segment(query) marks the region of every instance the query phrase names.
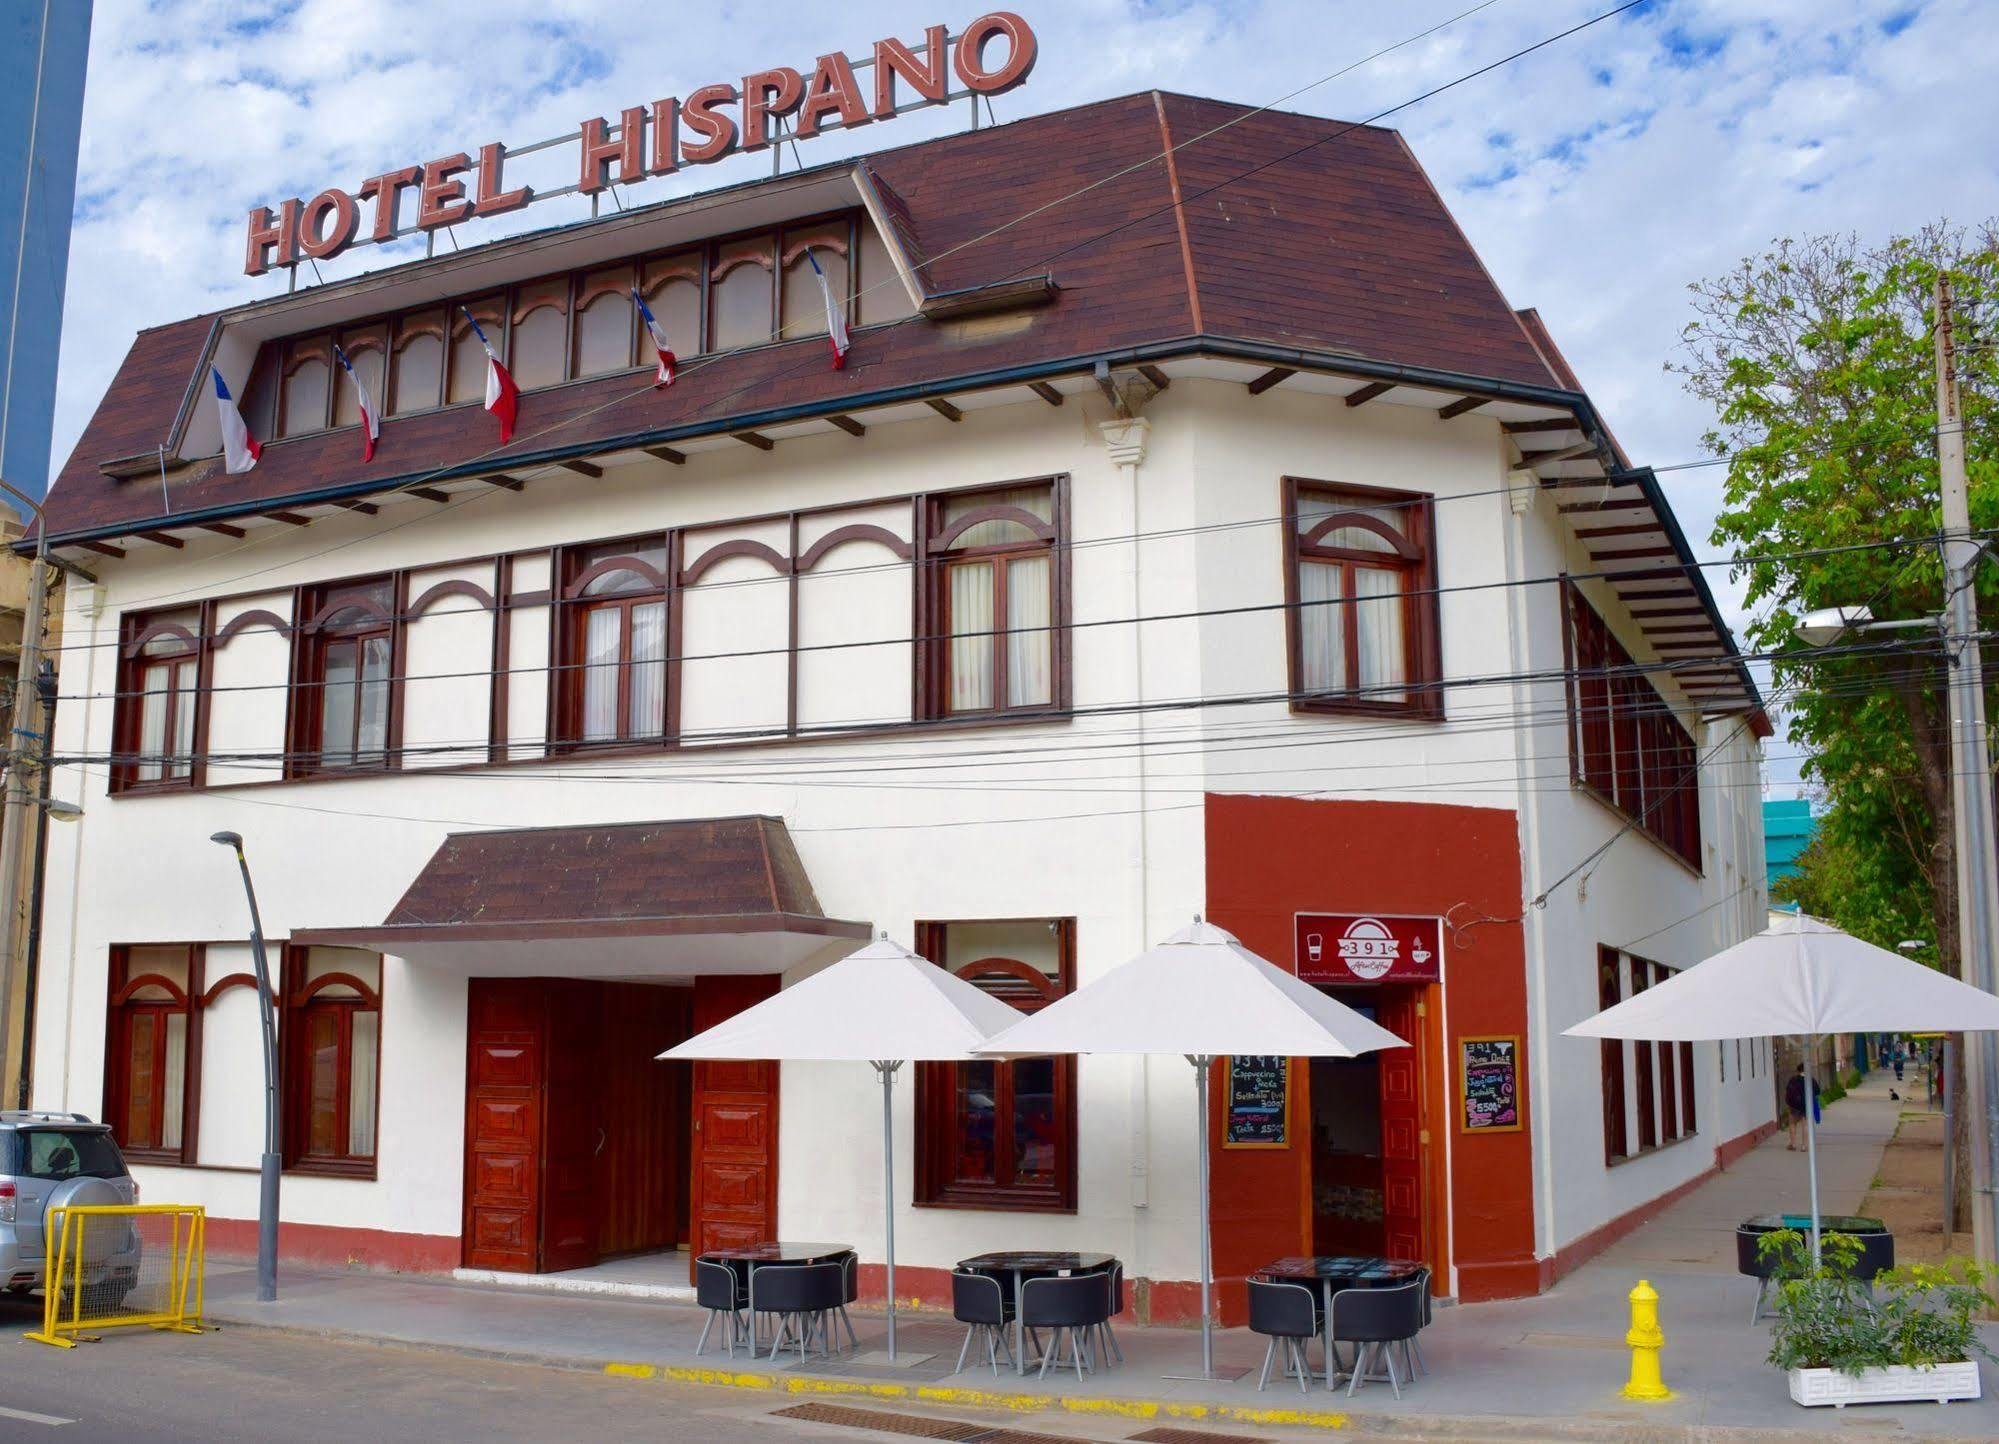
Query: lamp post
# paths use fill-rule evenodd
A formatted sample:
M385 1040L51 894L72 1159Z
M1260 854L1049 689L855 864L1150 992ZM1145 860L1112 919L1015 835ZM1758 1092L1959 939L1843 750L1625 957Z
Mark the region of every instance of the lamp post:
M233 850L239 865L250 914L252 946L261 1013L265 1094L265 1141L260 1163L260 1186L258 1264L258 1300L264 1302L275 1301L280 1187L280 1131L274 998L258 906L240 834L226 831L212 834L210 840Z

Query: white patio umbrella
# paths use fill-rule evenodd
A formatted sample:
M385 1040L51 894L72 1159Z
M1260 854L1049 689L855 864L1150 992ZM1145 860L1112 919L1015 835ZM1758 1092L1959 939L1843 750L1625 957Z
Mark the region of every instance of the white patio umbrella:
M1805 1036L1806 1098L1810 1103L1814 1041L1821 1034L1861 1031L1913 1032L1999 1030L1999 997L1856 938L1823 921L1799 913L1564 1031L1568 1036L1666 1041L1704 1041L1783 1034ZM1820 1239L1815 1123L1809 1106L1806 1113L1813 1255L1817 1259Z
M1406 1046L1401 1039L1245 948L1226 930L1197 920L1156 946L998 1034L979 1052L1010 1057L1068 1054L1183 1055L1195 1069L1200 1177L1199 1211L1202 1312L1202 1377L1213 1377L1208 1092L1210 1066L1219 1055L1278 1055L1290 1057L1352 1057L1371 1050Z
M721 1060L864 1061L872 1065L881 1081L889 1356L896 1355L893 1126L892 1100L895 1076L905 1061L959 1061L974 1057L976 1048L1020 1016L1014 1009L883 936L839 961L657 1056L663 1060Z

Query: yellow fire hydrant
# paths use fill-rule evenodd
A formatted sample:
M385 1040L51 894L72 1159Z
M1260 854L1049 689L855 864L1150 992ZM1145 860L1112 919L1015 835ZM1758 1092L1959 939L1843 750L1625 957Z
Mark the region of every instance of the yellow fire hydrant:
M1622 1391L1624 1397L1636 1400L1653 1401L1673 1398L1672 1393L1663 1383L1660 1360L1664 1339L1658 1320L1659 1293L1642 1278L1628 1296L1631 1307L1631 1325L1625 1340L1632 1350L1629 1379Z

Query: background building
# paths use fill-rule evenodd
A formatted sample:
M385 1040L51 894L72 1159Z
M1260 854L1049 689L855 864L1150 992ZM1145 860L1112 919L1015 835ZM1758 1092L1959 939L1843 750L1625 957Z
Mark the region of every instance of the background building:
M47 482L81 118L93 0L12 0L0 8L0 476L30 495L41 495Z
M1762 803L1766 868L1766 888L1773 891L1782 880L1797 873L1797 860L1809 845L1816 828L1809 800L1800 798L1767 800Z

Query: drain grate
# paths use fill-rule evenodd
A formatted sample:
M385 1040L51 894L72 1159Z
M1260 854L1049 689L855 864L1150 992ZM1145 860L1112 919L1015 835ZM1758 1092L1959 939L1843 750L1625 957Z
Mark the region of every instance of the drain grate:
M947 1441L957 1444L1074 1444L1061 1437L946 1419L935 1419L815 1402L773 1411L774 1416L804 1422L828 1424L886 1434Z
M1132 1444L1261 1444L1254 1436L1218 1433L1171 1427L1156 1427L1131 1436Z

